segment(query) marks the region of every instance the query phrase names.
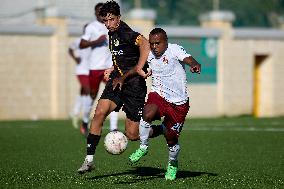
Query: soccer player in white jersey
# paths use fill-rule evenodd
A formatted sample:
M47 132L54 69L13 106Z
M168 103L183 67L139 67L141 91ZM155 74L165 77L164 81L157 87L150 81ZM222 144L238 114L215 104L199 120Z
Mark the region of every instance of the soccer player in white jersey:
M81 37L80 48L91 48L89 59L89 65L90 73L89 71L90 92L91 96L89 99L88 104L90 108L90 113L93 102L97 95L101 81L106 82L106 80L104 77L104 72L112 69L113 64L112 61L112 57L109 49L108 42L108 31L104 24L103 25L102 19L99 15L100 8L102 7L103 3L98 3L95 7L95 14L97 19L87 25L85 32ZM117 112L112 112L110 115L110 130L117 130L118 115ZM88 116L84 116L82 124L82 128L86 136L88 133L87 128L89 121L89 113Z
M74 128L79 128L78 124L79 116L82 108L83 115L87 115L88 116L90 111L89 108L88 104L87 104L90 97L89 76L89 68L88 57L90 52L90 48L80 49L79 46L81 40L82 39L78 38L72 42L68 50L69 54L75 62L76 63L75 72L76 75L80 84L80 91L79 95L76 96L74 105L72 109L71 115L72 121ZM84 32L87 25L84 25L83 29L83 33Z
M189 102L187 88L187 83L185 69L184 65L182 63L189 65L191 72L200 73L201 71L201 65L179 45L168 43L167 34L162 28L155 28L150 32L149 39L151 49L147 61L152 73L152 84L151 91L148 95L147 101L144 107L143 114L139 127L140 143L140 148L129 156L129 160L133 163L135 163L148 152L149 137L155 137L163 133L167 142L169 153L169 160L167 170L165 177L168 180L172 180L176 179L178 164L178 154L180 150L180 146L178 140L181 131L187 114L189 109ZM137 72L142 76L146 77L150 75L145 73L142 69L145 64L141 64L136 67ZM162 119L160 118L164 117L162 124L158 126L151 126L152 121Z

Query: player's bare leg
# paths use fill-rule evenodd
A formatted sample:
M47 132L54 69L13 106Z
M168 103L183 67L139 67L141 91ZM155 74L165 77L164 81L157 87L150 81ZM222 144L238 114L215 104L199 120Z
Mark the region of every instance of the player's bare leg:
M101 135L103 124L106 118L109 114L112 111L116 108L116 104L113 102L107 99L100 99L96 108L95 114L91 124L90 130L89 134L87 138L87 155L82 165L78 170L79 173L82 174L90 171L95 168L94 167L94 155L96 150L96 146L98 145Z
M126 117L125 124L125 134L129 140L135 141L139 139L139 122L136 122L131 120L127 118Z

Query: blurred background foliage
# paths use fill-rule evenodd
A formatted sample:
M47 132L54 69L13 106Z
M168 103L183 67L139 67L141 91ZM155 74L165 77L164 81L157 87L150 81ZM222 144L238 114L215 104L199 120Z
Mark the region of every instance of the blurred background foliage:
M137 6L137 4L143 8L150 8L156 10L157 14L156 23L158 25L199 25L199 20L198 18L200 14L210 11L214 9L225 10L229 10L235 13L236 19L233 24L236 27L245 27L249 26L256 27L276 27L280 21L284 16L284 0L220 0L216 1L212 0L148 0L142 0L138 2L137 0L122 0L123 5L125 10L129 10ZM214 3L218 2L217 8Z

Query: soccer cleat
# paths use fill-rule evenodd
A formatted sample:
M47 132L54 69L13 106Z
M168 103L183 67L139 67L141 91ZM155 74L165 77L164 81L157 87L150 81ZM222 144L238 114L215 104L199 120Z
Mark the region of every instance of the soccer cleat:
M178 168L178 163L176 160L175 162L171 162L168 164L167 171L165 175L165 179L167 180L171 180L171 181L176 179L176 176Z
M84 174L84 173L92 171L94 168L94 164L92 160L92 162L88 162L86 158L85 160L80 168L77 170L79 174Z
M131 163L135 163L137 162L144 156L148 153L148 150L146 149L140 148L138 149L133 153L129 156L129 159Z

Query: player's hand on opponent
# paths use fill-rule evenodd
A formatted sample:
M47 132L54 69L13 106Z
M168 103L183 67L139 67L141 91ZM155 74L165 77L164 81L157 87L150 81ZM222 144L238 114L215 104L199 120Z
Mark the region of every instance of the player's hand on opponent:
M148 77L152 75L152 69L148 68L147 71L146 76L147 74L147 78Z
M112 84L113 88L113 90L119 89L120 91L122 88L123 83L124 85L124 79L125 81L124 77L119 77L114 79Z
M196 73L200 74L201 72L201 64L200 64L196 62L195 62L190 66L190 70L192 73Z
M142 69L136 69L137 73L145 79L146 78L152 75L152 70L151 69L147 69L147 73Z
M107 81L109 80L109 77L111 73L114 69L113 66L112 68L106 69L104 72L104 80Z

